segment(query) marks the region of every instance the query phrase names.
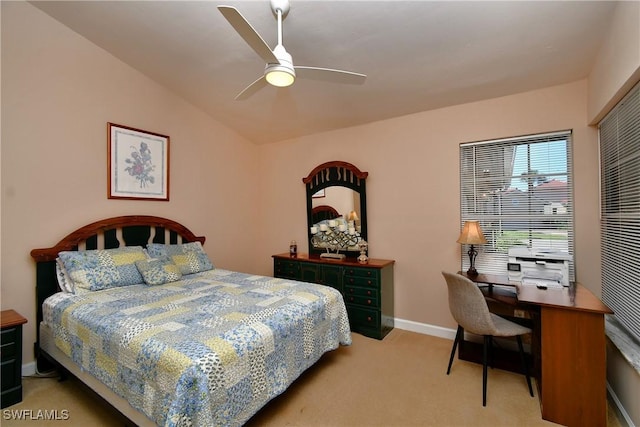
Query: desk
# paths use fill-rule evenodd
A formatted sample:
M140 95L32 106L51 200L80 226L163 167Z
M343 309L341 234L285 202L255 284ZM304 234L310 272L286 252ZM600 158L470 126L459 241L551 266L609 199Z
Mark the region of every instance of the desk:
M507 276L487 275L468 276L464 273L459 273L477 283L489 284L483 291L488 298L518 309L528 310L531 314L533 335L532 339L533 371L536 378L543 419L568 426L607 426L606 404L606 343L604 325L604 314L614 313L585 287L577 283L567 288L542 290L535 287L522 285L509 282ZM516 294L505 292L492 285L513 286Z

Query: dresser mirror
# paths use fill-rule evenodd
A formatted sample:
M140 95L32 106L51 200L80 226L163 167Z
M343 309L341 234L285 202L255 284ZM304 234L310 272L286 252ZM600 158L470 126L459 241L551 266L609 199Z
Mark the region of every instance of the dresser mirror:
M338 161L332 161L317 166L307 177L303 178L306 190L309 253L334 258L357 257L361 250L360 244L367 239L366 188L366 179L369 172L363 172L350 163Z

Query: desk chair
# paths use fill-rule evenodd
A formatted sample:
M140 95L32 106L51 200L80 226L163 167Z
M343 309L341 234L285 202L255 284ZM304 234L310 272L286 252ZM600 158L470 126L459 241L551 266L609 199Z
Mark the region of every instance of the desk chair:
M464 339L464 330L484 337L483 352L483 406L486 406L487 368L487 355L491 349L493 337L516 337L523 367L529 389L530 395L534 396L530 378L523 348L521 336L531 332L531 329L505 319L490 312L483 294L474 282L458 274L442 272L448 287L448 297L450 312L458 324L456 335L448 364L447 375L449 375L451 367L458 343Z

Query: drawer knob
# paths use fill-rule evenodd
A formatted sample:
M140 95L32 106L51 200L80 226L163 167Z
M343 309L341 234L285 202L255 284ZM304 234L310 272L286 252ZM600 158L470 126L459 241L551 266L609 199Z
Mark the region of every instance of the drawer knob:
M371 316L368 316L367 319L368 322L371 322L372 320Z
M368 301L367 299L367 304L371 305L372 303L373 302L369 299Z
M368 294L370 296L372 293L369 289L367 292L367 296Z
M370 280L367 282L370 286L372 283L372 281Z
M367 275L370 276L371 276L371 271L367 271Z

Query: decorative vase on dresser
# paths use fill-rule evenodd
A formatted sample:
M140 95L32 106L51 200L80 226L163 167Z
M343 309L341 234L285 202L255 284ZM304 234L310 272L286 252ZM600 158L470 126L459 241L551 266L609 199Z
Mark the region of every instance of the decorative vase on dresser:
M384 338L394 327L394 303L393 276L394 260L389 260L369 258L368 263L363 264L351 259L337 260L322 258L316 255L300 254L292 256L288 253L273 255L274 263L274 277L288 279L304 281L330 286L340 291L344 298L349 317L351 330L366 336L378 339Z

